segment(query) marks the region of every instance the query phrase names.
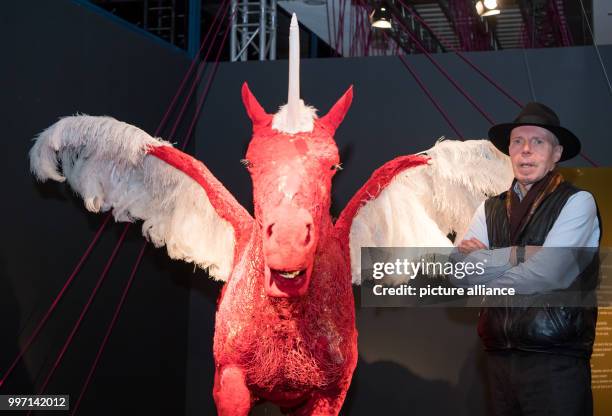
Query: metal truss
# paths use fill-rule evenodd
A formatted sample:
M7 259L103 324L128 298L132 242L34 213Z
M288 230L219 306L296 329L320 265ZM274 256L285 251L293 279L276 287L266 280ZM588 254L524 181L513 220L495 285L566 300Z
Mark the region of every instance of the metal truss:
M573 44L572 38L568 28L564 12L564 3L560 0L519 0L519 4L522 12L525 23L524 45L528 47L547 47L570 46Z
M276 0L263 0L259 1L237 0L231 0L231 12L232 19L231 24L230 55L231 61L243 61L255 59L264 60L276 60L276 46L277 4Z

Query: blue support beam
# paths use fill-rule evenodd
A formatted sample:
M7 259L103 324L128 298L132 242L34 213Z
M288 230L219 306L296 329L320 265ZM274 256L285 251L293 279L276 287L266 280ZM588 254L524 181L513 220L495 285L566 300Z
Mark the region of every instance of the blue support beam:
M188 55L191 59L194 59L199 51L201 34L201 0L189 0L188 21L188 45L187 49Z

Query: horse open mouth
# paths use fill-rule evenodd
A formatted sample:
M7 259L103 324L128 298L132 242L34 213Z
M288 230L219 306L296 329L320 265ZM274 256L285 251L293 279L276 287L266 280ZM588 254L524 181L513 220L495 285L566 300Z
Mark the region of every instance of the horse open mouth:
M311 268L303 268L295 270L282 270L270 268L266 266L265 277L265 287L268 295L276 297L286 297L301 296L306 292L310 278Z
M305 274L305 269L293 271L283 271L271 269L271 273L273 274L274 278L277 278L277 274L280 278L285 279L294 279L301 276Z

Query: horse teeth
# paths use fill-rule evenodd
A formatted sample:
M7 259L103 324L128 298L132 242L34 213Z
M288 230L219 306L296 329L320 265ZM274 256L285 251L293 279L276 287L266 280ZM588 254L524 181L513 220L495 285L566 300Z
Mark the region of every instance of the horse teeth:
M283 272L279 273L283 278L292 279L296 277L300 272L301 271L296 271L292 272Z

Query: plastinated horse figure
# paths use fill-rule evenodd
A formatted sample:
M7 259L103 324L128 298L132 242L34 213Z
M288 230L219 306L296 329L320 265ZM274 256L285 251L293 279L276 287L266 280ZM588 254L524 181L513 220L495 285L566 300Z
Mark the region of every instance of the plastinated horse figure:
M296 415L337 415L342 407L357 360L357 335L351 283L360 283L360 246L451 246L447 233L463 234L476 207L489 194L506 190L513 176L507 158L485 140L463 142L441 141L425 153L399 157L380 167L350 201L334 224L330 215L332 177L341 167L333 136L350 107L353 95L351 87L322 118L299 98L299 73L298 26L294 15L290 30L290 63L288 103L273 115L266 113L245 83L241 97L254 129L244 162L253 180L254 216L247 212L201 162L137 128L108 117L77 116L63 118L40 134L30 153L32 172L41 180L67 181L83 198L90 212L111 211L117 221L143 220L143 235L157 247L166 246L170 256L208 269L210 276L226 282L220 295L216 317L214 341L215 374L214 397L219 415L247 415L256 401L267 400Z

